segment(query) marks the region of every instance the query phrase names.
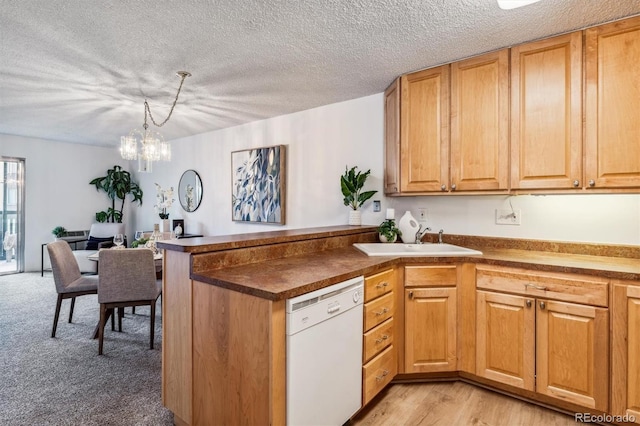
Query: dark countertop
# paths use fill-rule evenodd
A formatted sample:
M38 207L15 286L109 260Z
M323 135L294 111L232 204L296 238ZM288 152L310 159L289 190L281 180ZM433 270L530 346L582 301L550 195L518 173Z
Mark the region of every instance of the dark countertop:
M191 274L191 279L272 300L282 300L312 291L361 275L366 275L398 264L451 263L471 262L549 271L594 275L617 279L640 281L640 259L586 255L507 249L485 249L482 256L448 257L370 257L353 247L337 249L249 264Z

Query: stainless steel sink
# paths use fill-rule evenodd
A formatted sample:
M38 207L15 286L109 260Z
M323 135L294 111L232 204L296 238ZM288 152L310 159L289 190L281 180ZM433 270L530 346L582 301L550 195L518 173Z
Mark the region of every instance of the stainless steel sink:
M352 245L369 256L420 257L429 256L459 256L482 255L482 252L468 248L449 244L435 244L429 243L419 244L375 243L356 243Z

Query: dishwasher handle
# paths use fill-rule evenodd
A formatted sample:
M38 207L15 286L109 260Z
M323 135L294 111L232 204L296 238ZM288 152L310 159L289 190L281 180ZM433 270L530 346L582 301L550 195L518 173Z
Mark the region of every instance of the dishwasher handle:
M328 305L327 310L327 314L333 314L340 311L341 307L340 303L336 301L337 302L331 303L333 304Z

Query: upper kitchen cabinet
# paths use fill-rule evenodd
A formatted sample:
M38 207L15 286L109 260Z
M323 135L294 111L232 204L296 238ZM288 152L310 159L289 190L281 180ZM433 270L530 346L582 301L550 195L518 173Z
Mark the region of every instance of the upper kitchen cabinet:
M448 190L449 168L449 124L450 120L449 99L449 64L405 75L400 78L401 87L400 116L400 192L405 193L415 193Z
M569 189L582 187L582 32L575 32L561 36L516 46L511 49L511 188L516 189ZM640 110L635 106L636 113Z
M451 191L507 190L509 180L509 52L506 48L500 51L494 52L451 64Z
M400 187L400 166L399 162L400 148L400 78L397 78L386 90L384 95L385 103L385 160L384 191L386 195L393 195L399 193Z
M585 176L587 188L623 188L640 187L640 83L640 16L592 28L586 30L586 139Z

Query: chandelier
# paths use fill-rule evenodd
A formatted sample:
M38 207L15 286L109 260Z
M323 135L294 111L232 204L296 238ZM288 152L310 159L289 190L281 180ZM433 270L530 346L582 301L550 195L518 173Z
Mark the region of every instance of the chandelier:
M144 104L145 111L143 129L144 130L134 129L126 136L121 137L120 153L122 158L126 160L138 160L138 172L151 172L153 161L171 161L171 147L170 143L165 141L162 135L158 132L154 130L150 130L147 121L148 117L155 126L160 127L164 125L170 118L176 105L185 78L191 76L190 72L182 71L177 71L177 76L182 78L172 106L166 119L159 124L155 121L146 98Z

